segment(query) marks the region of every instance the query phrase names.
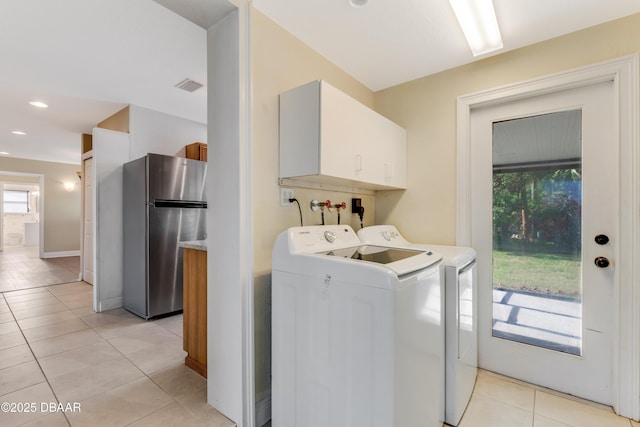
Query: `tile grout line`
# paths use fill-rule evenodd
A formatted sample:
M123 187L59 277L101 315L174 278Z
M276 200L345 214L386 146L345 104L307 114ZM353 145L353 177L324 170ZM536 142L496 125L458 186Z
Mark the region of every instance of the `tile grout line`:
M38 366L43 377L56 401L56 403L60 404L60 401L56 393L52 387L47 376L42 368L40 362L33 351L31 345L27 339L22 328L15 317L13 310L11 306L7 301L5 293L2 293L4 299L17 325L22 336L32 355L34 360ZM65 411L62 411L62 415L64 416L65 420L69 426L72 426L67 416ZM35 419L43 418L48 415L45 414ZM49 290L45 287L46 291L53 295ZM26 387L20 390L24 390Z
M119 349L112 344L107 337L104 336L75 312L56 294L47 287L57 285L44 285L43 288L51 295L52 295L79 319L84 323L105 342L119 354L128 361L141 373L143 377L135 379L120 385L121 387L139 380L144 377L151 381L155 386L169 397L170 402L163 406L136 419L131 421L127 425L137 422L150 415L165 408L171 404L176 403L184 410L196 419L200 419L199 415L193 412L180 401L172 394L153 379L151 375L163 369L158 369L148 374L141 369L138 365ZM56 400L59 404L61 402L52 387L47 376L44 372L37 357L33 351L29 342L24 335L22 327L18 324L12 311L12 315L36 362ZM179 334L160 324L155 324L172 335L178 338L182 338ZM71 427L71 423L65 412L65 419ZM74 332L70 332L59 336L65 336Z
M533 390L534 394L533 398L532 417L532 427L535 427L536 415L536 410L537 396L538 390L534 389Z
M90 329L99 336L112 348L133 365L141 374L155 385L167 395L172 401L165 405L126 424L129 425L138 421L148 416L154 412L158 411L175 402L184 408L187 412L191 413L182 403L175 399L173 395L172 395L153 380L150 375L145 372L132 360L124 353L110 342L108 338L95 329L92 325L86 322L79 316L77 317L87 324ZM121 387L139 380L141 378L136 378L117 387ZM66 308L68 306L54 294L54 295ZM160 325L156 325L171 333L174 333ZM73 312L71 308L68 309Z
M167 395L172 401L154 411L136 419L126 425L131 424L175 402L181 406L189 413L196 416L177 400L166 390L158 384L133 361L125 354L116 347L105 337L91 325L79 316L69 307L54 293L47 286L58 286L56 285L46 285L42 286L49 294L53 296L80 320L84 323L113 349L128 361L145 377L149 380ZM2 295L25 341L47 384L58 404L60 404L60 400L51 385L48 377L44 371L37 356L34 353L30 343L25 336L22 328L15 317L12 309L6 299L5 292ZM121 387L139 380L141 378L136 378L117 387ZM65 411L62 411L68 425L71 426L71 422L67 416ZM159 325L158 326L175 335L178 335ZM70 332L59 336L69 335L74 332ZM43 415L37 419L42 418L47 415Z

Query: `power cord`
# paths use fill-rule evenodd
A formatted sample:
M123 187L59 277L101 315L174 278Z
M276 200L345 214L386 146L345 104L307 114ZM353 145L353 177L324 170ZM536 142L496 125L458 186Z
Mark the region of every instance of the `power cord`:
M295 202L297 203L299 209L300 221L300 225L303 226L303 221L302 216L301 209L299 201L295 198L290 198L289 201L290 203Z
M361 228L365 228L363 226L364 208L364 207L361 206L359 209L358 216L359 214Z

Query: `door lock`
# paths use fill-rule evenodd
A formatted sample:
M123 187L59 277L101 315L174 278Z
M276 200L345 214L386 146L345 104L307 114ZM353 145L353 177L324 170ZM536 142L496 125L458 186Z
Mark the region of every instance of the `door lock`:
M600 245L605 245L609 242L609 238L607 235L603 234L598 234L600 235L596 235L594 239L597 244Z
M610 261L605 257L601 256L595 258L594 262L596 266L603 269L608 267L610 265Z

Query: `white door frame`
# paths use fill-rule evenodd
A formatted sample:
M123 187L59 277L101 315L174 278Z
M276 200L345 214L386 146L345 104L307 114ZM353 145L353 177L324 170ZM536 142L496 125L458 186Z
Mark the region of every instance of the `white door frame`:
M0 171L0 175L29 177L34 178L38 178L39 192L38 202L39 216L39 258L44 258L44 220L45 216L44 205L44 174L3 171ZM0 223L0 239L2 239L3 227ZM0 207L0 215L4 214ZM0 186L0 191L3 191L3 186ZM2 249L4 245L0 245L0 249ZM0 221L2 221L2 217L0 216ZM26 184L32 184L31 182ZM0 202L2 202L1 198Z
M457 207L456 212L457 246L468 246L471 241L471 222L472 212L471 199L470 150L471 138L469 128L471 110L478 107L499 104L516 100L590 85L606 81L613 81L617 105L617 134L620 146L620 207L619 252L616 256L616 291L617 311L615 320L612 383L613 407L618 414L635 419L640 419L640 291L637 286L640 281L640 269L636 261L640 253L640 157L638 117L640 109L638 105L639 55L636 54L544 77L459 97L457 101Z

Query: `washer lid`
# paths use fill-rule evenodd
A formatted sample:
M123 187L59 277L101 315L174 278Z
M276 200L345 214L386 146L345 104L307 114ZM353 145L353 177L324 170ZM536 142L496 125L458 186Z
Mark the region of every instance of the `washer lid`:
M364 245L349 225L326 225L318 226L292 227L279 235L276 240L272 254L272 269L289 272L298 272L306 274L326 273L331 270L339 273L343 277L351 275L361 281L363 274L370 274L382 278L386 274L378 274L382 271L393 276L403 275L435 265L442 259L441 255L419 248L399 248L392 245Z
M345 258L356 261L363 261L368 263L381 264L394 271L396 274L401 275L426 268L436 263L441 260L441 256L432 253L434 252L415 249L398 248L370 245L361 245L356 247L342 248L320 252L317 254Z

